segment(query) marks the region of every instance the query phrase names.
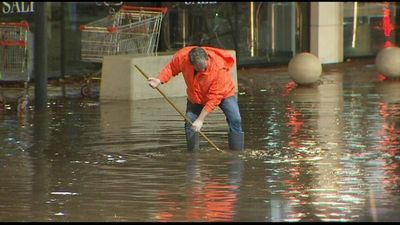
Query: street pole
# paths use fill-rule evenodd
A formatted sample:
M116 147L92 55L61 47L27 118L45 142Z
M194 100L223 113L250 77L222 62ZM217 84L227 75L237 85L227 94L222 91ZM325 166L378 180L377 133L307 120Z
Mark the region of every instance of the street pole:
M40 111L46 108L47 102L47 70L48 62L47 58L48 54L48 49L47 42L48 44L47 25L47 19L46 6L47 2L35 2L35 6L34 23L35 27L34 34L34 69L35 91L35 111L38 110Z

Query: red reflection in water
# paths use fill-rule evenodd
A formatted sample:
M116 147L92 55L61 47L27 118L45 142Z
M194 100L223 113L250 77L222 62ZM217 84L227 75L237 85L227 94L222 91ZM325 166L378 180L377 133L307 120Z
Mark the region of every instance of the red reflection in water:
M234 192L228 192L225 190L232 190L236 188L236 186L226 185L219 183L207 184L205 194L204 196L206 209L206 218L210 221L232 221L234 214L234 207L236 200L236 196Z
M162 191L163 192L159 193L159 198L164 205L171 204L171 206L169 206L167 211L160 212L158 216L160 222L167 222L171 221L171 220L173 216L169 211L173 211L176 207L176 203L173 201L168 200L168 192Z
M392 158L396 157L398 153L400 144L398 137L399 137L400 131L396 126L397 121L398 120L394 119L399 110L397 106L395 105L390 106L386 103L381 102L379 106L379 112L383 119L384 119L382 127L378 132L378 135L382 138L379 142L380 146L379 150L388 154ZM384 173L385 175L382 181L386 188L398 191L398 187L400 179L400 175L398 175L396 171L399 169L398 163L393 163L387 162L383 167Z
M299 121L300 116L301 118L301 113L297 111L291 106L287 106L286 110L287 108L288 121L286 125L292 127L292 129L290 132L290 139L288 143L288 146L297 148L302 146L298 143L300 138L298 135L299 131L303 127L304 123L305 122ZM280 95L284 96L288 96L296 87L297 83L293 81L289 81L284 87L284 92Z
M280 95L285 96L289 95L292 90L297 86L296 82L292 81L291 81L287 83L284 88L285 88L283 93Z
M166 193L160 194L160 204L167 205L166 209L158 214L158 218L160 222L170 222L174 220L199 221L205 220L208 222L228 222L233 221L235 213L235 205L237 201L237 197L236 190L240 187L233 185L225 185L229 182L218 182L214 181L205 183L201 182L195 182L191 185L189 187L186 192L187 196L187 201L184 206L178 207L178 200L172 199L173 198ZM177 218L184 215L185 219Z
M377 77L377 81L380 82L381 82L387 79L384 75L379 73Z
M287 220L292 221L302 221L307 215L307 209L302 207L310 203L308 197L303 197L308 195L308 189L301 178L301 175L305 175L304 167L297 165L293 165L293 167L288 170L290 176L282 177L282 182L288 190L281 195L290 200L294 207L289 207L287 214Z
M395 126L395 123L390 123L386 121L385 121L382 127L383 128L378 131L378 135L383 138L378 142L383 146L395 146L399 145L398 136L399 130L398 132ZM385 119L394 115L395 115L398 111L399 110L395 105L389 108L387 103L380 103L380 109L379 111L381 116ZM389 151L389 154L393 155L394 157L397 150L397 149L393 151Z
M299 131L300 131L304 124L304 122L303 121L299 121L299 117L301 116L301 113L297 111L293 108L290 106L287 107L288 115L288 119L289 121L287 123L288 126L292 127L291 131L290 132L290 139L289 144L288 142L289 147L301 147L300 143L299 142L300 138L298 135Z

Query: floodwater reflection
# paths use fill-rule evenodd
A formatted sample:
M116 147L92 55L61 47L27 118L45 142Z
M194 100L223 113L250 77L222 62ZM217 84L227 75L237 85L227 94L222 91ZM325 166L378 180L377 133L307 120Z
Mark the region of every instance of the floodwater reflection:
M31 110L22 115L6 109L0 113L0 162L1 168L0 221L96 221L119 222L129 221L158 222L189 221L247 221L251 222L328 221L398 221L400 207L399 188L399 134L400 130L398 85L396 81L376 81L376 74L372 71L336 71L324 75L319 84L307 87L299 86L290 81L286 73L260 70L240 76L254 82L246 86L246 81L240 81L239 100L246 140L244 152L217 152L207 141L202 140L202 151L194 153L187 152L183 128L183 119L163 98L131 102L125 101L99 101L95 99L65 98L51 98L47 110L38 114ZM206 121L203 132L220 148L227 149L227 127L223 113L218 109ZM186 98L170 98L184 112Z

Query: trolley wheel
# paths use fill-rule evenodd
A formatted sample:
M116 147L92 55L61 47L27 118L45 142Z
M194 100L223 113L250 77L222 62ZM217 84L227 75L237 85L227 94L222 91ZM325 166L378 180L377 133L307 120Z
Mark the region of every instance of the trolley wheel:
M26 112L28 110L29 106L29 96L22 96L18 98L17 103L17 111L20 112Z
M84 84L86 85L83 85L81 89L81 93L82 97L90 97L90 89L88 84Z

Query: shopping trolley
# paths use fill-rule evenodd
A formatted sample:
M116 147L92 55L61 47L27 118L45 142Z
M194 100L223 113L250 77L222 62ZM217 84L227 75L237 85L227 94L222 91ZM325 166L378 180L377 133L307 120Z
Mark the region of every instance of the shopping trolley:
M163 7L148 7L122 6L119 11L102 19L80 26L81 34L81 59L86 62L102 62L103 56L108 55L131 54L140 54L153 55L157 52L161 23L164 15L167 11L167 8Z
M23 81L25 90L24 95L17 98L17 108L19 112L27 109L29 101L28 84L32 70L31 55L31 49L28 43L30 42L32 35L29 30L29 24L25 21L20 22L0 22L0 81ZM5 106L5 98L1 92L0 99L0 105Z
M167 7L145 7L131 6L123 5L118 12L113 13L106 17L96 21L80 26L81 36L81 60L87 62L102 63L103 56L112 55L128 54L135 55L155 55L157 51L158 46L162 20L167 11ZM92 78L87 80L86 84L82 88L80 93L84 96L90 96L90 83L92 79L101 79L99 78Z

